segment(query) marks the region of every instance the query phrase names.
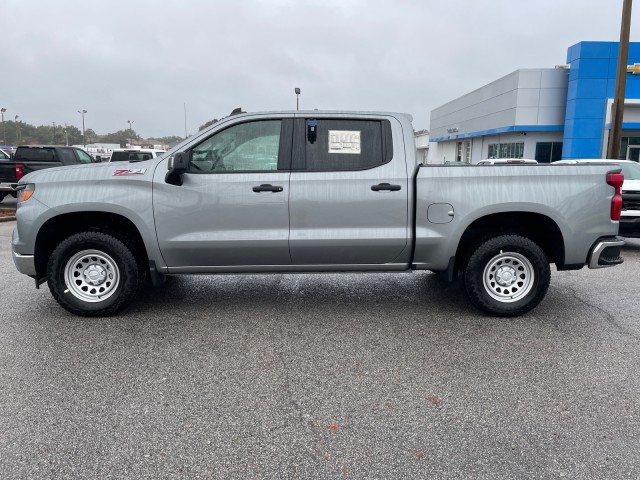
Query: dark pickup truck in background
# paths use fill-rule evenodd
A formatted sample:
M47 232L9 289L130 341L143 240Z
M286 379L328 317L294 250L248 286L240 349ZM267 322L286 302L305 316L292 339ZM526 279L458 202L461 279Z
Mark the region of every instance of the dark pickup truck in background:
M60 166L83 164L98 162L90 154L78 147L58 146L19 146L12 158L8 159L4 158L0 158L0 202L8 195L16 196L15 186L22 177L34 171Z

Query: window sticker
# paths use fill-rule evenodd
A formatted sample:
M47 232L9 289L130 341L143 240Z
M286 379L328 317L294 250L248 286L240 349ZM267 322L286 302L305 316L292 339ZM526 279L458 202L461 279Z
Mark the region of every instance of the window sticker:
M328 134L329 144L329 148L328 153L349 154L361 154L361 131L356 131L334 130L329 130Z

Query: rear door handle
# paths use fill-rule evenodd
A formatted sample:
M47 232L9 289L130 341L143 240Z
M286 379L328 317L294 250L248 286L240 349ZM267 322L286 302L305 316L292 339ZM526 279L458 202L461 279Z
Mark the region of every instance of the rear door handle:
M381 184L371 186L371 190L374 191L397 191L401 190L401 186L399 185L395 185L387 183L379 183Z
M261 184L263 185L253 187L253 191L256 192L281 192L283 191L283 187L279 186L274 186L270 184Z

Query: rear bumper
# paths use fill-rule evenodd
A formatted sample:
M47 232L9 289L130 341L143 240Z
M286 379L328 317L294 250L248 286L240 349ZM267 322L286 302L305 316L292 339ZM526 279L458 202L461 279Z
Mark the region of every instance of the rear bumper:
M10 183L0 182L0 192L9 193L14 193L16 192L15 188L16 184L14 183Z
M624 238L618 236L616 237L599 238L594 244L588 258L588 266L590 269L603 268L617 265L623 263L623 259L621 255L621 248L624 244Z

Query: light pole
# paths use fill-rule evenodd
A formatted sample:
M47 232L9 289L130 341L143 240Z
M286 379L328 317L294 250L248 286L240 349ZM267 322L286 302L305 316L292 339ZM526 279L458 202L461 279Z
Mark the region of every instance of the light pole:
M623 119L626 81L631 18L632 0L624 0L623 7L618 55L616 81L611 116L611 128L609 136L606 159L619 159Z
M16 132L16 146L20 143L20 139L19 136L20 133L18 120L19 116L17 115L15 115L14 122L15 120Z
M55 146L56 142L56 123L54 122L52 122L53 128L53 143Z
M294 91L295 91L296 97L296 110L299 110L299 96L301 92L300 88L296 87Z
M2 118L2 126L3 136L2 143L3 145L6 141L6 137L4 119L4 113L6 112L6 108L2 107L0 110L0 111Z
M83 142L83 146L86 148L85 126L85 121L84 117L87 112L87 110L78 110L78 113L81 114L82 118L82 122Z
M130 137L132 137L133 134L132 125L135 122L131 120L127 120L127 121L129 124L129 133ZM130 146L132 145L132 139L133 138L129 138Z

